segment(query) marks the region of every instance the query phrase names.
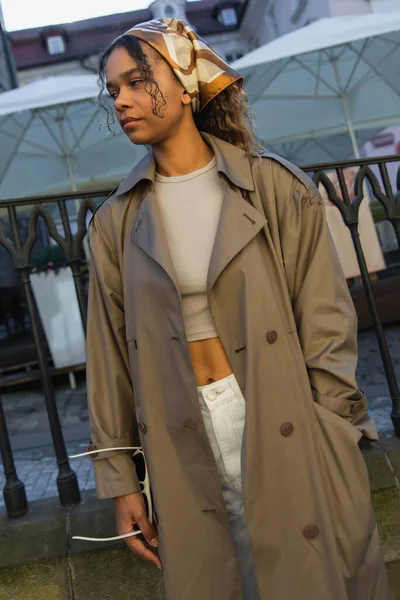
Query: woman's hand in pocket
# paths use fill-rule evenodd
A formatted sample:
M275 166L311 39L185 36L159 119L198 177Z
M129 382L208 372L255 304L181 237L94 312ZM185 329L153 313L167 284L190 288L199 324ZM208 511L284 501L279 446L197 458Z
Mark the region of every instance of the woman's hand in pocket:
M149 545L155 548L158 548L158 535L148 519L144 502L141 492L136 493L114 498L114 503L116 520L116 524L118 535L129 533L134 529L134 525L137 525L141 531L144 538ZM140 535L126 538L124 540L130 549L137 555L146 560L153 563L161 570L162 564L157 554L148 548L142 540Z

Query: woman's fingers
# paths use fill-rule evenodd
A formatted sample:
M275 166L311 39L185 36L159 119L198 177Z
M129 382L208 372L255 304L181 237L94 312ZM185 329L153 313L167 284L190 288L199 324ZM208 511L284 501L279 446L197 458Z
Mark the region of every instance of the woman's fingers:
M146 543L153 547L158 547L158 537L156 531L151 524L148 519L142 493L138 492L128 495L114 498L116 518L117 531L121 534L131 531L135 525L140 529L142 535L125 538L125 542L132 551L140 557L153 563L159 568L162 569L162 563L158 556L150 549L146 545Z
M156 548L158 547L158 538L157 534L155 530L148 519L146 513L136 519L137 524L142 533L143 536L148 544Z
M135 554L143 559L153 563L160 569L162 569L162 565L161 561L157 555L153 551L146 547L144 543L138 536L135 536L130 538L126 538L125 541L128 546Z

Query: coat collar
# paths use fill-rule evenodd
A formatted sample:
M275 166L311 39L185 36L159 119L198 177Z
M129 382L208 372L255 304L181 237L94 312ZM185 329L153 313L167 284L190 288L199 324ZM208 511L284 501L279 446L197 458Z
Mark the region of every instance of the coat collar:
M244 150L207 133L201 132L201 134L205 140L212 148L216 156L218 171L222 173L236 186L242 189L250 191L254 191L255 188L249 159ZM118 195L125 194L134 188L141 180L147 180L154 184L156 171L155 159L150 151L134 168L126 178L120 184L115 193Z

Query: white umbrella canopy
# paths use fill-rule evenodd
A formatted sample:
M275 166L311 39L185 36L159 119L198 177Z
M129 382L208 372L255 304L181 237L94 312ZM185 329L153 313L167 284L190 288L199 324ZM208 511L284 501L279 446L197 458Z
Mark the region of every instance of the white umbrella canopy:
M96 100L99 92L96 75L83 75L50 77L0 95L0 199L23 197L45 193L73 191L88 188L100 188L115 184L128 172L145 150L131 144L124 134L115 127L115 135L111 134L104 124L105 118Z
M358 133L365 129L377 131L389 125L400 122L400 12L392 12L322 19L275 40L248 54L234 63L233 67L244 75L245 84L258 126L258 133L265 143L273 146L308 140L325 140L331 136L348 135L351 143L335 144L338 159L343 159L352 154L359 156L360 145L366 141L365 136ZM300 158L300 163L315 162L305 155L304 150Z
M307 138L303 140L296 140L266 144L267 150L284 157L288 160L301 167L323 163L336 162L346 159L354 154L351 139L348 132L328 137L321 137ZM381 128L375 129L366 129L357 132L357 141L360 147L360 152L361 156L366 156L364 146L380 132Z

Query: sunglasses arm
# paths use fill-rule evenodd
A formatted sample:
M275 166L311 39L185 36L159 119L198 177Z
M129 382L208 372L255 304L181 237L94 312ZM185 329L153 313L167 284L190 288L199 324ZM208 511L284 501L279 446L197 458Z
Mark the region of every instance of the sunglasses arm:
M140 450L143 448L141 447L114 447L112 448L108 448L98 449L90 451L88 451L74 455L69 456L69 459L79 458L84 456L88 456L94 454L111 451L132 450Z
M116 536L105 538L99 538L80 536L72 536L72 540L77 540L95 542L106 542L119 540L134 536L141 534L141 530L136 530L131 532L123 534Z
M77 540L95 542L106 542L119 540L134 536L141 534L141 530L137 530L116 536L105 538L99 538L80 536L72 536L72 540ZM69 456L70 459L78 458L95 454L103 452L118 450L141 450L141 447L116 447L112 448L97 449L92 451L88 451L74 455Z

